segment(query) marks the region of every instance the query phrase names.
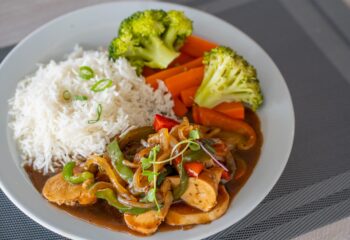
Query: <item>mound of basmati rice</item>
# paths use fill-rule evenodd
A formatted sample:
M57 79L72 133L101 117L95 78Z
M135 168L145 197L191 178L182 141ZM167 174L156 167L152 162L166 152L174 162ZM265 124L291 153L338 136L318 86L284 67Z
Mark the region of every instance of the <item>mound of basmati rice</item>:
M107 51L84 51L79 46L72 52L65 61L58 62L52 61L45 65L40 65L38 70L34 74L27 77L18 84L14 98L10 99L10 126L22 152L25 163L32 165L34 169L42 171L46 174L53 171L66 162L74 159L87 157L93 153L102 154L111 138L118 134L122 133L131 127L151 125L155 114L160 113L174 118L173 108L173 102L164 84L160 83L159 88L155 91L146 83L142 77L138 77L134 70L125 59L120 59L115 62L109 61ZM90 88L100 79L109 79L113 81L113 86L100 92L93 92ZM78 76L80 66L88 66L94 70L95 77L89 80L84 80ZM70 100L65 100L62 93L68 90L72 96L88 96L88 101ZM97 119L97 109L100 103L102 107L101 118L95 124L88 121Z

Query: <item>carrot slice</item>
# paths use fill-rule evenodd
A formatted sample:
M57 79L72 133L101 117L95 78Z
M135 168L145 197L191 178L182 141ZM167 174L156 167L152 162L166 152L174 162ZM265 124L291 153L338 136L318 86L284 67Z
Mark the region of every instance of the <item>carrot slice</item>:
M165 79L175 75L193 68L202 66L203 65L202 63L203 59L204 58L200 57L189 62L184 64L177 67L170 68L156 73L150 76L146 77L146 83L150 84L152 87L156 89L158 87L157 80L165 80Z
M188 111L188 110L184 103L182 102L181 101L178 97L174 97L173 102L174 100L174 105L173 110L176 115L180 117L184 116Z
M168 68L172 67L176 67L177 66L182 65L191 61L195 58L185 53L181 53L168 67Z
M197 36L192 35L188 37L187 38L184 44L181 49L181 52L183 52L191 56L195 57L199 57L203 56L204 52L206 52L218 46L216 43L210 42L204 39Z
M195 94L199 86L194 86L196 87L189 88L181 91L180 93L180 97L182 101L187 107L191 107L193 105L194 99Z
M224 114L225 114L230 117L236 119L244 119L244 112L245 114L244 106L242 103L238 102L233 102L229 103L225 102L214 107L214 111L215 110Z
M195 112L194 116L194 120L199 123L205 126L217 127L223 130L236 132L243 135L247 137L247 141L244 143L239 145L240 149L248 149L252 147L256 142L256 134L253 128L247 123L241 120L231 118L224 114L208 108L201 107L194 105L192 110Z
M198 106L194 105L192 108L192 116L194 123L201 124L199 117L199 115Z
M199 86L203 78L204 72L204 67L197 67L176 75L169 78L165 79L165 83L170 93L174 96L178 96L182 90L184 90L192 87Z

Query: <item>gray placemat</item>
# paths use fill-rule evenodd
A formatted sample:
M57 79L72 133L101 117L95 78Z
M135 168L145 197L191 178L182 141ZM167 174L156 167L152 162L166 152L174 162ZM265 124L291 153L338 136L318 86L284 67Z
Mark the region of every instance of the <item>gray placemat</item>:
M292 95L296 118L296 131L293 149L287 166L281 178L271 192L259 206L240 222L207 239L288 239L350 215L350 149L348 145L350 141L350 89L349 82L338 71L334 66L334 62L326 57L325 51L331 51L331 49L321 49L307 33L308 29L298 23L291 13L288 4L283 4L283 0L252 0L238 0L234 1L224 0L179 0L171 2L186 4L213 13L236 26L248 34L262 46L277 64L285 78ZM0 239L64 239L45 229L31 220L22 213L0 192ZM0 49L0 59L2 59L10 49Z

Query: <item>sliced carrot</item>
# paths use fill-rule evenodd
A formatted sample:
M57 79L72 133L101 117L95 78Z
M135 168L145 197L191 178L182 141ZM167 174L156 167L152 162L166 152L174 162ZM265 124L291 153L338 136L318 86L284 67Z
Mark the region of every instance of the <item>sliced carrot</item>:
M181 49L181 52L183 52L191 56L195 57L199 57L203 56L204 52L206 52L218 46L216 43L210 42L202 38L197 36L192 35L188 37L185 42Z
M197 105L193 105L192 110L192 116L194 123L201 124L199 117L198 105L197 107Z
M178 96L182 90L184 90L192 87L199 86L203 78L204 72L204 67L197 67L171 77L164 80L167 87L170 93L174 96Z
M235 170L235 174L234 176L235 180L237 180L243 176L245 174L247 170L247 165L245 161L241 158L235 158L236 163L237 167L236 172Z
M143 68L142 75L145 77L147 77L154 74L158 72L157 70L150 68L146 66Z
M168 68L175 67L181 65L182 65L191 61L195 58L185 53L181 53L168 67Z
M188 111L187 107L185 105L178 97L174 97L174 105L173 110L176 115L180 117L184 116Z
M146 83L150 84L152 87L156 89L158 87L157 80L165 80L165 79L175 75L193 68L199 67L203 65L202 60L203 62L203 58L201 57L199 57L189 62L184 64L177 67L170 68L156 73L150 76L146 77Z
M198 177L200 173L201 173L204 168L204 165L202 163L198 162L189 162L184 164L184 167L187 173L190 177Z
M226 115L217 111L210 109L193 105L193 111L195 111L197 115L196 118L197 118L196 122L201 124L205 126L217 127L223 130L236 132L243 135L247 137L247 141L239 146L242 149L249 149L255 144L256 140L256 134L253 128L247 123L241 120L233 119Z
M242 103L238 102L233 102L229 103L225 102L214 107L214 111L215 110L224 114L225 114L230 117L236 119L244 119L244 112L245 114L244 106Z
M193 105L194 99L195 94L199 86L195 86L181 91L180 93L180 97L182 101L187 107L191 107Z

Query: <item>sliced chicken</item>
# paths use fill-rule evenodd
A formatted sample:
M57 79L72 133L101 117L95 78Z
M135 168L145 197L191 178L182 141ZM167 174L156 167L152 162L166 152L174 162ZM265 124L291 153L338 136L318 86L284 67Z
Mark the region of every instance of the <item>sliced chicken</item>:
M189 182L188 187L184 194L181 197L187 204L200 210L205 212L209 211L217 205L218 186L221 178L222 170L223 169L218 167L214 167L210 169L206 169L197 177L199 178L191 177L189 178ZM178 176L172 176L167 178L171 181L173 188L179 184L180 180Z
M96 197L95 197L88 193L88 191L84 188L82 184L70 184L69 182L65 181L61 173L60 173L48 179L45 184L42 191L43 196L48 200L55 203L59 205L65 204L66 205L73 206L79 203L79 204L83 205L88 204L92 204L96 201Z
M158 227L163 221L169 210L169 208L173 200L171 189L171 184L169 180L165 180L160 189L164 198L164 204L160 211L154 210L149 211L138 215L124 214L124 219L128 227L133 230L146 235L149 235L157 231Z
M217 201L217 205L213 209L208 212L203 212L193 208L185 204L176 204L171 206L165 220L167 224L175 226L185 225L202 224L210 222L222 216L226 211L229 205L229 195L223 185L220 185L218 192L219 192Z

